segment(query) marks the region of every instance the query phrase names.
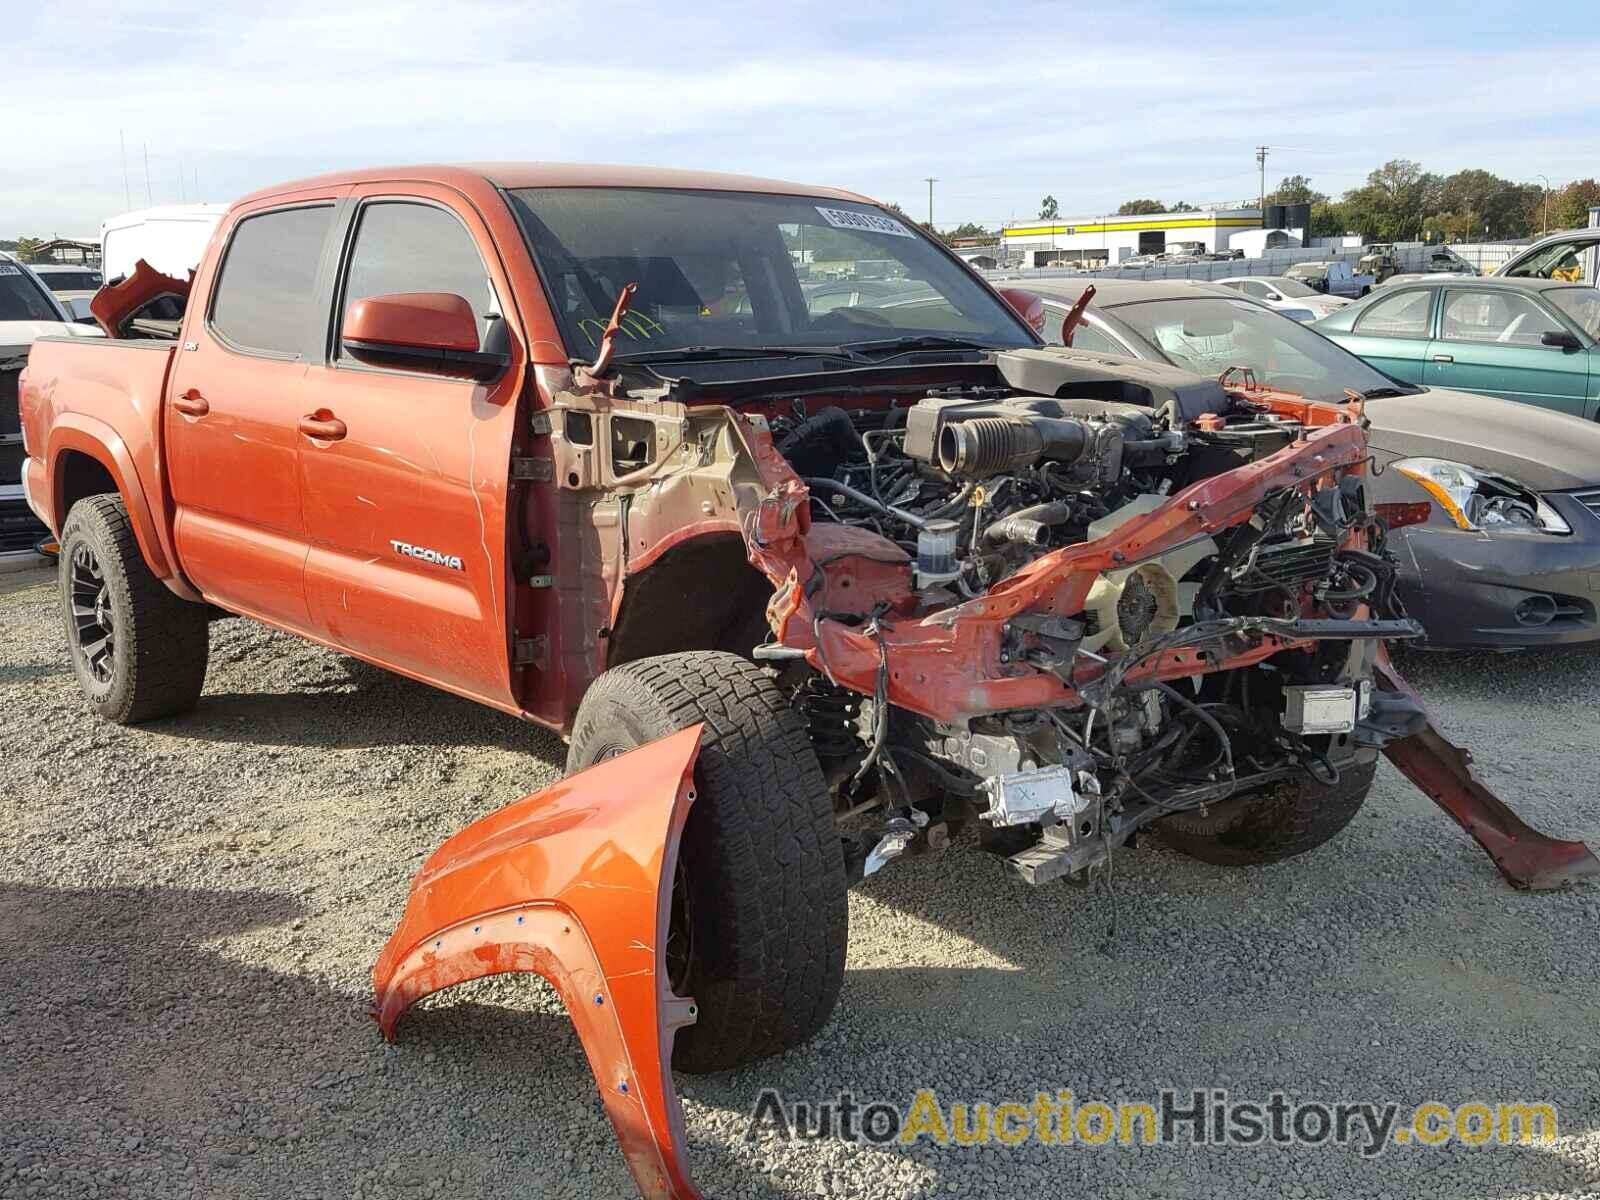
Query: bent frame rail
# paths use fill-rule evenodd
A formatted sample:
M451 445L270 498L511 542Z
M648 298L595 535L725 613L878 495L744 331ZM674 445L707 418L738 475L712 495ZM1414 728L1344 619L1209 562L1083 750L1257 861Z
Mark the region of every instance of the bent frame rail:
M574 1022L630 1170L645 1200L699 1200L687 1161L681 1109L669 1069L675 1031L695 1020L695 1002L672 994L663 959L678 843L694 793L693 770L699 747L698 725L578 773L491 814L452 837L424 864L412 887L405 913L374 967L375 1017L391 1042L401 1016L416 1000L466 980L508 972L534 972L555 985Z

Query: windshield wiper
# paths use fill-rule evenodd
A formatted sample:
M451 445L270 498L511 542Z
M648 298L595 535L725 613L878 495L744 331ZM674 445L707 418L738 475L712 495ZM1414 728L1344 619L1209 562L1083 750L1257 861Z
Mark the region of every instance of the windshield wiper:
M615 361L635 364L762 359L767 358L825 358L857 364L864 360L840 348L805 346L720 346L700 345L657 350L641 351L615 355Z
M919 334L893 338L845 343L840 349L865 354L884 352L886 357L892 357L921 350L969 350L988 351L995 347L963 338L936 334Z

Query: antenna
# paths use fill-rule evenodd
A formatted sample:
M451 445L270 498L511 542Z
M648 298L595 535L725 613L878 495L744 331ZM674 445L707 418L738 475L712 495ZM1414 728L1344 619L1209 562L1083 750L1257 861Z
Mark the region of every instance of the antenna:
M143 150L145 177L147 189L147 200L153 207L153 192L151 182L148 157L148 142L143 144Z
M126 157L125 132L119 129L119 142L125 190L125 208L131 211L131 189L129 179Z

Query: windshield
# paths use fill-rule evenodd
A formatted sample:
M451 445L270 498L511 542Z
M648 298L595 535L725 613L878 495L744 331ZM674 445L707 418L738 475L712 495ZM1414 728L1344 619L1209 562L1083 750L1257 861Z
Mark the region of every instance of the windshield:
M0 321L26 320L41 321L61 321L61 316L43 291L21 267L10 263L0 262Z
M1286 297L1294 298L1313 297L1320 295L1316 290L1288 277L1283 277L1265 280L1270 285Z
M1525 261L1502 272L1505 277L1556 279L1572 282L1594 282L1593 278L1586 278L1586 269L1592 263L1597 240L1590 239L1585 241L1573 241L1559 242L1532 254Z
M872 353L893 353L901 339L937 337L987 348L1035 345L1027 326L962 264L935 247L923 234L875 206L850 202L754 193L625 188L537 188L510 192L571 355L592 358L623 286L639 285L617 339L617 359L707 348L737 350L831 348L870 341Z
M1545 293L1546 297L1558 306L1566 316L1579 326L1590 339L1600 339L1600 291L1592 287L1555 288Z
M1125 304L1112 310L1116 318L1137 333L1171 363L1214 378L1229 367L1248 367L1262 383L1316 400L1342 402L1348 389L1359 393L1396 387L1395 382L1322 336L1278 312L1245 301L1203 296L1191 299Z

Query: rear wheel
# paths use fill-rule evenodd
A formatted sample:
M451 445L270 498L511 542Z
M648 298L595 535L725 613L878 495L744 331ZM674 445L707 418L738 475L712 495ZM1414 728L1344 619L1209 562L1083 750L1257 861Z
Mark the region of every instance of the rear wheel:
M567 761L569 773L698 723L705 724L695 772L698 798L690 809L675 874L669 935L663 954L673 991L696 998L698 1020L675 1038L673 1066L690 1073L732 1068L802 1044L826 1023L842 986L847 938L847 901L843 858L829 795L803 722L765 672L749 661L725 652L694 652L641 659L606 672L588 689L577 714Z
M114 495L97 495L76 503L63 527L58 573L60 598L72 664L82 691L100 716L122 725L186 712L195 705L203 687L208 655L208 620L206 607L183 601L152 575L142 556L122 499Z
M1203 862L1227 866L1256 865L1280 861L1307 852L1335 836L1355 817L1372 787L1376 762L1346 766L1337 782L1329 786L1307 775L1281 780L1262 789L1209 806L1204 815L1197 811L1175 814L1160 821L1153 829L1163 842Z

